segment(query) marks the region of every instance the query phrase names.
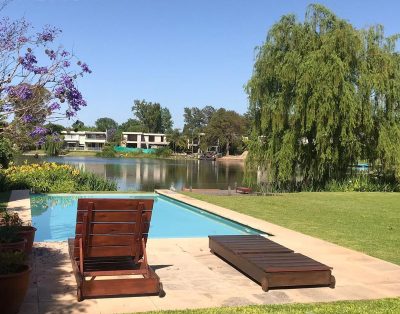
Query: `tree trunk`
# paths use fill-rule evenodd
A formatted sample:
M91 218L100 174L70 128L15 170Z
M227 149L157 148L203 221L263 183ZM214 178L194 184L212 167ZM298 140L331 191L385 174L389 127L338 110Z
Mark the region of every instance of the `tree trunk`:
M226 144L226 156L227 156L231 155L229 153L230 144L228 141Z

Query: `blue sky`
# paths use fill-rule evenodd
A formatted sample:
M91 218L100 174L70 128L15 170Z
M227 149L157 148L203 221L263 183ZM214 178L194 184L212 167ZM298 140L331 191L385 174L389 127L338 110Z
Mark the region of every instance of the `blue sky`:
M247 96L243 87L251 76L254 59L254 48L265 40L267 30L285 14L292 13L303 19L307 5L316 1L288 0L80 0L14 0L0 14L16 18L25 17L38 29L49 23L64 30L58 41L67 49L71 49L90 66L94 73L79 81L79 86L89 105L79 112L78 118L91 126L97 118L108 116L120 123L132 117L131 109L134 98L157 102L170 109L176 127L183 128L183 108L189 106L201 107L209 105L231 109L243 114L247 109ZM352 0L342 1L333 0L317 2L325 5L341 17L349 21L359 28L379 23L384 25L388 35L399 32L398 14L400 10L400 1ZM64 125L71 125L66 120Z

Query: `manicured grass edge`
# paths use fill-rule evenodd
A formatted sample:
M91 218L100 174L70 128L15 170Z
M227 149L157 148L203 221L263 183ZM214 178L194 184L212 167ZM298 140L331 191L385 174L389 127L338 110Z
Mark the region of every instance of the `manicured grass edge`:
M387 299L368 300L346 301L341 301L325 303L306 303L284 304L278 305L274 304L268 305L256 305L233 307L207 308L197 309L174 310L158 311L143 312L141 313L154 314L204 314L217 314L240 313L252 314L273 313L289 314L322 313L334 314L339 313L355 314L374 313L399 313L400 309L400 298L389 298Z

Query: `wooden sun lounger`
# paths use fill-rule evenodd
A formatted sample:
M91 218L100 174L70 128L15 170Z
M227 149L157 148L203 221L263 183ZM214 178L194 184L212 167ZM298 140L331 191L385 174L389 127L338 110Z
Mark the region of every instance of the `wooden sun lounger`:
M77 282L77 300L81 301L88 297L99 297L158 294L163 297L164 292L159 278L147 262L146 245L153 205L153 199L79 199L78 204L76 230L75 238L69 240L69 254L71 259L73 271ZM101 280L95 279L102 276Z
M316 287L327 286L331 288L335 288L335 279L331 272L331 268L325 265L299 253L295 253L291 250L270 240L258 235L239 235L237 236L209 236L209 246L212 253L219 256L261 284L263 290L267 291L271 288L306 287Z

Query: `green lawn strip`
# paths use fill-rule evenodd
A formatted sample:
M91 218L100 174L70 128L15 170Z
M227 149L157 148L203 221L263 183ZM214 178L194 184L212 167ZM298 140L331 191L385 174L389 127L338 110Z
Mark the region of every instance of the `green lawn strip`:
M283 314L317 314L315 313L332 314L342 313L351 314L362 314L366 313L383 314L400 313L400 301L399 297L394 299L386 299L362 301L346 301L326 303L297 304L272 305L233 307L212 308L206 309L185 310L169 311L165 311L145 312L148 314L201 314L225 314L229 313L262 314L266 313Z
M341 193L331 192L312 192L279 194L275 196L225 196L203 195L192 192L184 192L189 196L224 207L282 226L344 246L400 265L400 251L398 247L400 240L400 193L389 193L345 192Z
M5 192L0 192L0 212L6 209L8 204L9 199L11 192L9 191Z

